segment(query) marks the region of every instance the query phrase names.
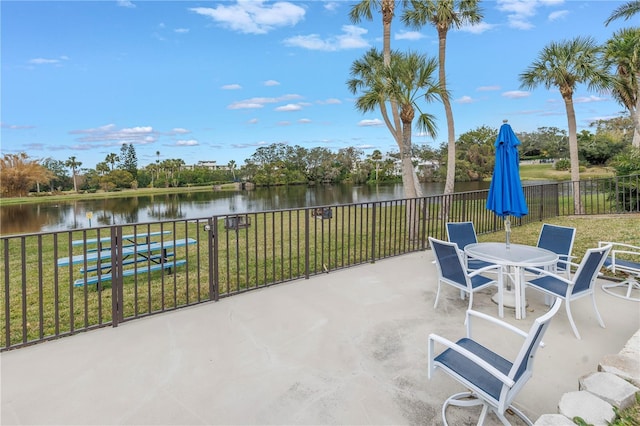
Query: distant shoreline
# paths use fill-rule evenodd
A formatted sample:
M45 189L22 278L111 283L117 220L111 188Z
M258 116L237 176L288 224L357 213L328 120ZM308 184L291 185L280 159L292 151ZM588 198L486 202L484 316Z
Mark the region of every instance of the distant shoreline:
M71 201L85 199L97 199L120 198L135 196L142 196L159 195L175 193L214 191L212 185L201 186L158 188L149 188L127 189L119 191L87 193L76 193L71 191L53 195L33 195L26 197L0 198L0 206L4 206L20 204L31 204L43 202ZM553 169L551 164L523 164L520 171L522 181L565 181L570 179L570 173L566 171L557 171ZM603 167L591 167L580 173L582 179L609 177L615 175L610 169ZM234 182L216 186L216 191L236 191Z

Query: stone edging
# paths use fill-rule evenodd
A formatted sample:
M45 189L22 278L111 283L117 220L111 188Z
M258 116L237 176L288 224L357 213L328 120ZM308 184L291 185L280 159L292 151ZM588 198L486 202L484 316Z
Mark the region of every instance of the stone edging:
M615 416L613 406L624 409L635 403L635 394L640 391L640 330L638 330L628 341L618 354L606 355L599 361L598 372L591 373L579 379L579 391L565 393L561 398L558 405L558 414L542 414L534 424L536 426L547 426L576 425L571 419L578 415L586 422L597 426L604 425L614 420Z

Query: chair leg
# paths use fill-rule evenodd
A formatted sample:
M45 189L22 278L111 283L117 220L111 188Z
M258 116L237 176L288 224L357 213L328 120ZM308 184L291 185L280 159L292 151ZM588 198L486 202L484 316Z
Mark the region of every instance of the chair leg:
M439 280L438 285L437 292L434 305L434 309L437 308L439 297L441 286L441 284Z
M602 319L596 304L595 296L595 292L592 292L591 295L592 302L597 318L599 323L602 328L606 328L604 323Z
M442 417L444 426L449 426L446 417L446 410L449 405L463 407L469 407L481 405L483 406L477 425L483 425L487 415L489 412L493 412L505 426L511 426L511 424L506 417L485 401L477 397L475 393L471 392L462 392L450 396L444 403L442 407ZM531 421L523 412L512 405L508 408L528 426L534 426Z
M574 321L572 317L569 300L565 299L566 310L569 321L572 328L577 339L581 340L581 337L578 331Z
M444 426L448 426L448 423L446 419L446 410L449 405L464 407L469 407L474 406L483 405L483 414L487 408L487 404L482 400L476 396L473 392L462 392L453 395L448 398L444 403L442 407L442 417ZM478 424L482 424L479 421Z
M632 296L632 293L640 290L640 282L633 278L634 277L630 277L624 281L619 283L607 284L602 285L603 291L613 296L632 301L640 301L640 297ZM626 287L626 293L615 292L610 289L617 288L623 288Z

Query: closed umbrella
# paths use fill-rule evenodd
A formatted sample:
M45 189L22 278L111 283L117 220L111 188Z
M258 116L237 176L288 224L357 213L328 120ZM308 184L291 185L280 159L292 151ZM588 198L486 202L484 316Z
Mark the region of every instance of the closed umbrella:
M529 213L525 200L519 173L519 155L517 147L520 142L506 119L500 128L495 144L496 149L494 170L487 199L486 208L505 220L506 242L508 249L510 244L510 217L521 217Z

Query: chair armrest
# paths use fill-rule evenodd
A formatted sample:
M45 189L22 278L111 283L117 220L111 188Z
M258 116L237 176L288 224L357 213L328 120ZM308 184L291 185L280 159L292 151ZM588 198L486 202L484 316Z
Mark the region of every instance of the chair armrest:
M509 387L511 387L516 383L512 379L481 358L466 349L447 339L435 334L430 334L428 343L429 345L429 351L430 355L429 362L431 365L433 358L433 343L436 342L460 354L505 384Z
M483 319L491 323L502 327L513 332L524 338L525 338L529 335L527 333L512 325L504 321L486 314L477 311L471 310L466 310L466 317L467 337L470 338L472 337L471 326L471 321L472 317Z
M493 265L486 266L482 268L475 270L474 270L468 274L469 278L480 274L486 272L496 269L501 270L502 266L497 264L493 264Z
M537 273L540 275L550 276L562 281L568 285L573 287L574 283L572 280L563 277L554 272L542 269L535 267L529 267L531 268L526 268Z
M640 251L640 246L636 246L629 244L625 243L613 242L601 241L598 243L598 247L602 247L606 245L611 245L615 247L621 247L632 250L632 254L639 253Z
M636 252L635 251L623 250L612 250L611 253L612 257L618 254L624 254L636 256L640 256L640 251Z

